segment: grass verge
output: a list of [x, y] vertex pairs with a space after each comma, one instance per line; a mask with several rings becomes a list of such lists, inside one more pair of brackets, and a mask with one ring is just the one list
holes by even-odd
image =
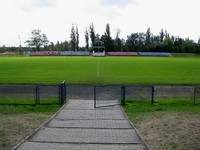
[[[5, 104], [10, 105], [10, 104], [13, 105], [33, 105], [35, 104], [35, 100], [32, 98], [0, 98], [0, 105], [7, 105]], [[60, 103], [59, 98], [40, 98], [40, 101], [39, 99], [38, 104], [50, 104], [48, 105], [54, 104], [58, 104]]]
[[59, 105], [51, 105], [45, 106], [47, 105], [37, 106], [30, 106], [32, 105], [27, 106], [23, 106], [17, 105], [19, 106], [7, 105], [0, 105], [0, 149], [8, 150], [10, 149], [25, 138], [25, 137], [29, 135], [44, 122], [49, 119], [51, 115], [55, 113], [60, 107]]
[[150, 104], [150, 101], [144, 100], [130, 100], [126, 102], [124, 109], [126, 113], [129, 118], [134, 124], [144, 138], [147, 143], [152, 149], [157, 150], [167, 150], [165, 149], [172, 150], [170, 149], [183, 150], [190, 149], [197, 150], [200, 146], [200, 104], [192, 105], [187, 99], [183, 99], [175, 100], [159, 100], [153, 105]]

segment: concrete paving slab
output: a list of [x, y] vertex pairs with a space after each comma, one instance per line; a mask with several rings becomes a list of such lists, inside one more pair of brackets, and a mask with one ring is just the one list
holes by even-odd
[[[68, 104], [68, 105], [65, 106], [64, 109], [87, 109], [87, 110], [90, 109], [117, 109], [121, 107], [118, 105], [106, 107], [96, 108], [94, 108], [94, 100], [74, 100], [70, 100]], [[115, 103], [117, 102], [113, 103], [113, 101], [102, 101], [98, 100], [97, 103], [98, 106], [105, 106], [109, 104], [115, 104], [117, 104]], [[79, 102], [81, 101], [81, 103]]]
[[110, 106], [114, 105], [118, 105], [118, 100], [96, 100], [96, 107], [107, 106], [112, 105]]
[[97, 128], [102, 128], [109, 129], [107, 128], [113, 129], [117, 129], [124, 128], [122, 129], [132, 128], [128, 120], [64, 120], [56, 119], [52, 119], [47, 125], [47, 127], [58, 128], [94, 128], [99, 129]]
[[146, 147], [142, 144], [75, 144], [57, 143], [44, 143], [30, 142], [26, 142], [18, 148], [21, 150], [146, 150]]
[[140, 138], [137, 134], [134, 129], [116, 129], [118, 130], [112, 129], [78, 129], [70, 128], [72, 129], [66, 128], [67, 129], [53, 128], [42, 128], [42, 129], [30, 139], [30, 141], [35, 142], [48, 142], [57, 143], [55, 142], [64, 143], [73, 143], [100, 144], [107, 143], [118, 144], [122, 144], [128, 143], [126, 144], [142, 143], [142, 142]]
[[77, 119], [81, 120], [88, 119], [102, 119], [100, 120], [107, 119], [126, 119], [122, 111], [113, 109], [97, 110], [98, 109], [94, 110], [79, 110], [67, 109], [63, 109], [63, 110], [59, 112], [59, 114], [55, 117], [58, 119], [64, 119], [68, 120], [70, 119], [74, 119], [78, 120]]
[[94, 100], [70, 100], [67, 105], [65, 105], [64, 109], [94, 109]]

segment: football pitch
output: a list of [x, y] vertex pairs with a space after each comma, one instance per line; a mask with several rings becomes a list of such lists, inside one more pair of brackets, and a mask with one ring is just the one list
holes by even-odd
[[177, 58], [169, 57], [171, 58], [157, 57], [0, 57], [0, 84], [32, 84], [43, 83], [47, 84], [54, 83], [59, 83], [66, 79], [67, 84], [200, 84], [200, 58]]

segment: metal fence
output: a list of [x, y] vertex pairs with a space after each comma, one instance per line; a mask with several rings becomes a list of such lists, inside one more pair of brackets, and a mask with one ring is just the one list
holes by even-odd
[[94, 88], [94, 99], [95, 107], [97, 107], [103, 104], [104, 105], [109, 105], [110, 103], [111, 102], [107, 100], [117, 100], [121, 101], [122, 104], [125, 104], [125, 101], [132, 100], [144, 100], [149, 101], [150, 104], [152, 104], [160, 102], [164, 100], [168, 100], [173, 101], [183, 100], [187, 102], [189, 104], [196, 104], [200, 103], [200, 87], [198, 86], [193, 86], [163, 85], [158, 86], [150, 85], [95, 85]]
[[195, 87], [192, 89], [193, 95], [192, 93], [191, 99], [193, 100], [193, 104], [199, 104], [200, 102], [200, 87]]
[[0, 105], [9, 105], [7, 104], [14, 105], [33, 105], [52, 104], [61, 104], [61, 105], [65, 102], [66, 98], [66, 84], [64, 80], [62, 83], [58, 84], [34, 85], [0, 85]]
[[189, 104], [198, 104], [200, 99], [200, 87], [198, 86], [185, 86], [178, 85], [174, 86], [155, 86], [155, 92], [156, 102], [158, 102], [164, 100], [178, 101], [183, 100]]
[[124, 95], [125, 99], [124, 101], [132, 99], [148, 100], [150, 100], [151, 104], [153, 104], [155, 100], [155, 87], [151, 85], [125, 85], [127, 86], [123, 86], [125, 87], [125, 91]]

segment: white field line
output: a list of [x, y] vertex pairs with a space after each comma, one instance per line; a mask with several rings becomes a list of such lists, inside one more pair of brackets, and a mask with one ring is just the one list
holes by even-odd
[[98, 59], [97, 64], [97, 77], [101, 76], [100, 75], [100, 68], [99, 70], [100, 63]]

